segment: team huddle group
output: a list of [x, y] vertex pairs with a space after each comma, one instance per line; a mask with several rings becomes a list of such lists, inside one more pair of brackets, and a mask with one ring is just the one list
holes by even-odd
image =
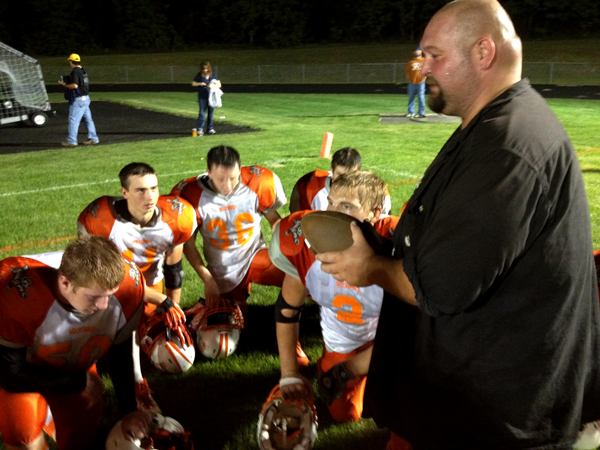
[[[282, 219], [277, 210], [288, 202], [279, 177], [261, 166], [242, 166], [238, 151], [222, 144], [207, 152], [207, 173], [179, 182], [168, 195], [159, 195], [157, 176], [151, 165], [131, 162], [120, 171], [121, 196], [104, 196], [93, 201], [80, 214], [77, 225], [78, 237], [65, 251], [8, 258], [1, 262], [0, 345], [0, 429], [5, 445], [21, 448], [48, 448], [43, 432], [55, 438], [60, 449], [82, 449], [94, 441], [102, 405], [102, 385], [95, 363], [106, 354], [122, 418], [112, 448], [119, 449], [120, 443], [149, 437], [153, 417], [161, 412], [141, 371], [140, 348], [157, 368], [168, 372], [183, 372], [194, 364], [195, 346], [208, 358], [224, 358], [233, 352], [248, 320], [246, 304], [252, 283], [282, 287], [274, 308], [282, 377], [265, 404], [259, 425], [258, 440], [261, 448], [278, 448], [276, 442], [283, 438], [290, 449], [314, 441], [317, 423], [310, 383], [298, 370], [309, 363], [298, 341], [300, 315], [307, 297], [320, 305], [324, 353], [317, 363], [322, 397], [337, 422], [357, 421], [360, 417], [369, 359], [383, 298], [383, 289], [377, 286], [359, 288], [337, 281], [323, 270], [304, 238], [300, 224], [303, 217], [317, 210], [337, 211], [369, 224], [384, 238], [389, 238], [399, 218], [390, 216], [391, 201], [384, 182], [374, 173], [362, 170], [361, 154], [349, 146], [334, 153], [330, 171], [317, 170], [302, 177], [294, 187], [290, 203], [290, 215]], [[182, 254], [204, 283], [204, 297], [184, 312], [179, 306], [183, 281]], [[274, 232], [268, 249], [260, 229], [263, 216]], [[202, 236], [204, 257], [199, 253], [196, 238]], [[283, 411], [291, 405], [301, 406], [292, 412]]]
[[[106, 450], [148, 449], [164, 437], [171, 440], [158, 448], [191, 448], [189, 436], [173, 418], [162, 417], [140, 370], [140, 353], [146, 353], [157, 367], [172, 372], [193, 365], [194, 346], [213, 359], [230, 353], [249, 321], [246, 301], [252, 283], [281, 286], [274, 310], [281, 376], [260, 412], [256, 435], [261, 450], [310, 450], [316, 430], [312, 386], [299, 369], [308, 362], [298, 343], [300, 316], [307, 297], [319, 306], [324, 351], [316, 364], [318, 393], [335, 421], [354, 421], [366, 414], [391, 432], [387, 450], [510, 450], [596, 450], [600, 445], [600, 320], [598, 271], [600, 251], [594, 257], [590, 209], [581, 167], [569, 136], [547, 103], [522, 75], [523, 48], [509, 15], [497, 0], [453, 0], [433, 15], [420, 40], [425, 57], [420, 70], [429, 85], [429, 109], [463, 120], [429, 165], [398, 219], [390, 216], [385, 185], [375, 174], [360, 170], [352, 148], [335, 152], [331, 173], [316, 170], [297, 181], [290, 197], [290, 215], [281, 219], [278, 210], [288, 201], [276, 174], [260, 166], [243, 167], [238, 152], [227, 146], [214, 147], [207, 153], [207, 173], [179, 182], [168, 196], [159, 197], [156, 173], [146, 164], [132, 163], [121, 170], [121, 197], [103, 197], [92, 202], [78, 217], [79, 238], [61, 253], [9, 258], [0, 263], [0, 433], [9, 450], [46, 448], [44, 432], [55, 437], [60, 450], [86, 449], [93, 440], [101, 410], [102, 384], [94, 364], [102, 357], [108, 364], [122, 418], [109, 433]], [[204, 298], [185, 311], [180, 308], [183, 254], [204, 284]], [[351, 233], [351, 243], [336, 250], [321, 244]], [[271, 226], [273, 236], [267, 249], [259, 227], [263, 216]], [[201, 235], [204, 255], [199, 253], [196, 240]], [[369, 246], [369, 239], [381, 240], [382, 246]], [[331, 226], [334, 220], [348, 224], [346, 228]]]

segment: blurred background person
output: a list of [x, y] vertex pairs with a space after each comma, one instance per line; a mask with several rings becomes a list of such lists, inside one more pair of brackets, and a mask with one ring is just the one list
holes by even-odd
[[[196, 128], [198, 136], [202, 136], [206, 125], [207, 125], [207, 134], [215, 134], [213, 119], [214, 111], [214, 107], [209, 106], [209, 89], [212, 87], [217, 88], [221, 88], [221, 83], [217, 76], [212, 73], [212, 68], [209, 61], [203, 61], [200, 65], [200, 70], [192, 82], [192, 86], [197, 87], [198, 89], [199, 115]], [[208, 124], [206, 124], [207, 115], [208, 112]]]

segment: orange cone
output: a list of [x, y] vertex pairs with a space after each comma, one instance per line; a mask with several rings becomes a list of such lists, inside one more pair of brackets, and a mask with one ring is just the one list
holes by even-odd
[[320, 157], [324, 158], [328, 158], [330, 153], [331, 148], [333, 139], [333, 133], [327, 132], [326, 132], [323, 139]]

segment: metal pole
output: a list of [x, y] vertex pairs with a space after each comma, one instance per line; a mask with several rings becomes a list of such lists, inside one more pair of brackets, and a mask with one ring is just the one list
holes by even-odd
[[549, 84], [552, 84], [553, 78], [553, 74], [554, 62], [550, 62], [549, 79]]
[[305, 64], [302, 64], [302, 82], [304, 85], [305, 81]]
[[262, 66], [258, 65], [258, 83], [261, 83], [261, 67]]
[[396, 69], [397, 63], [393, 63], [393, 84], [397, 83], [396, 82], [396, 73], [397, 67]]
[[350, 64], [347, 64], [347, 83], [350, 83]]
[[126, 81], [128, 84], [129, 80], [129, 75], [128, 66], [125, 66], [125, 71]]
[[173, 66], [170, 66], [170, 73], [171, 83], [175, 82], [174, 81], [174, 77]]

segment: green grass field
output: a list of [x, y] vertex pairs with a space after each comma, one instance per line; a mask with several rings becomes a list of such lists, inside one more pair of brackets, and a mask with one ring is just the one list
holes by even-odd
[[[226, 94], [223, 98], [224, 107], [215, 112], [217, 132], [220, 121], [251, 126], [260, 130], [254, 133], [209, 136], [17, 154], [0, 155], [0, 258], [62, 249], [75, 234], [77, 216], [90, 201], [101, 195], [119, 195], [118, 171], [131, 161], [145, 161], [157, 170], [162, 194], [166, 194], [180, 180], [203, 172], [206, 166], [205, 155], [214, 145], [227, 144], [239, 150], [244, 165], [260, 164], [278, 173], [288, 196], [295, 181], [302, 175], [317, 168], [328, 169], [330, 161], [318, 157], [324, 132], [334, 132], [333, 149], [349, 146], [357, 148], [363, 157], [363, 167], [379, 174], [388, 185], [395, 215], [409, 197], [428, 165], [455, 128], [457, 124], [425, 124], [379, 125], [379, 113], [403, 113], [407, 100], [405, 96], [372, 95]], [[165, 414], [175, 418], [195, 434], [200, 449], [256, 449], [255, 432], [258, 413], [271, 388], [279, 379], [272, 305], [278, 289], [255, 286], [249, 302], [250, 330], [243, 338], [237, 352], [227, 360], [210, 362], [199, 357], [193, 369], [181, 375], [163, 375], [144, 361], [144, 371]], [[600, 121], [600, 101], [550, 100], [549, 104], [567, 129], [580, 159], [589, 198], [595, 248], [600, 248], [600, 137], [597, 132]], [[379, 429], [368, 419], [349, 425], [333, 424], [323, 403], [316, 399], [320, 427], [315, 449], [384, 449], [388, 432]], [[181, 93], [94, 94], [93, 100], [108, 100], [190, 117], [190, 132], [197, 113], [196, 95]], [[303, 317], [300, 339], [312, 362], [305, 374], [314, 379], [321, 346], [317, 309], [312, 305]], [[190, 307], [202, 293], [203, 289], [196, 275], [186, 262], [182, 305]], [[118, 419], [113, 398], [108, 389], [103, 420], [104, 430]], [[61, 95], [51, 95], [51, 101], [61, 101]], [[282, 217], [288, 213], [286, 205], [280, 211]], [[263, 226], [269, 240], [270, 232]]]

